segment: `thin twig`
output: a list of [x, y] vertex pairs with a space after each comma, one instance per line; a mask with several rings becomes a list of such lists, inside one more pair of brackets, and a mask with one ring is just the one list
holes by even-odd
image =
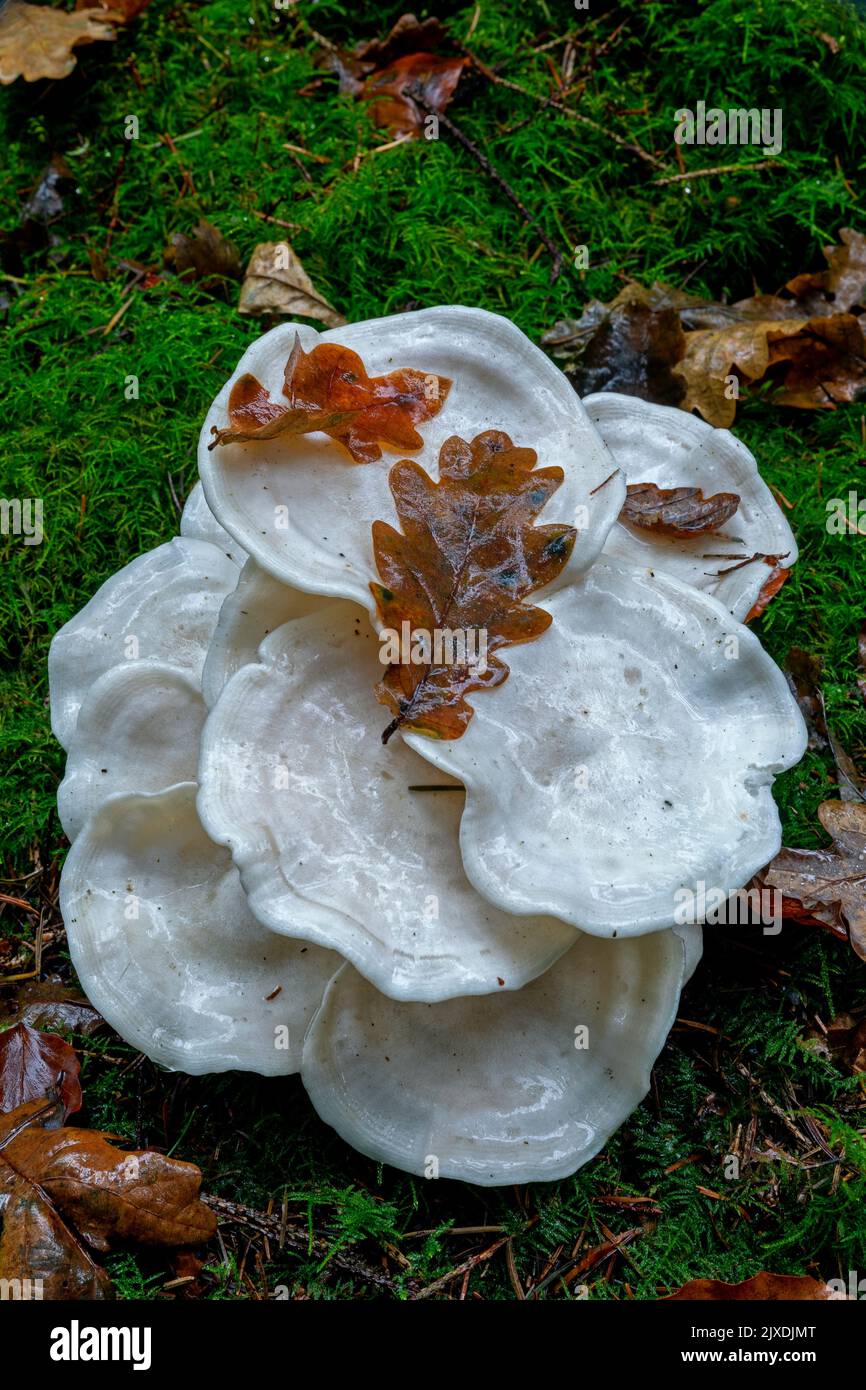
[[626, 140], [615, 132], [590, 118], [572, 109], [559, 100], [549, 97], [541, 97], [518, 84], [495, 73], [474, 56], [470, 54], [471, 59], [478, 70], [494, 84], [516, 92], [546, 108], [551, 108], [603, 135], [619, 146], [656, 168], [664, 168], [663, 162], [636, 143]]
[[393, 1291], [395, 1287], [393, 1279], [382, 1270], [374, 1267], [347, 1249], [335, 1249], [322, 1237], [314, 1236], [311, 1243], [307, 1230], [294, 1229], [285, 1222], [283, 1214], [268, 1214], [211, 1194], [202, 1194], [202, 1201], [225, 1222], [247, 1227], [265, 1236], [275, 1236], [280, 1242], [280, 1248], [288, 1247], [306, 1258], [311, 1256], [334, 1265], [345, 1272], [365, 1281]]
[[659, 186], [730, 173], [736, 173], [767, 168], [782, 167], [780, 161], [770, 159], [756, 162], [722, 165], [689, 171], [654, 179], [650, 182], [654, 186]]

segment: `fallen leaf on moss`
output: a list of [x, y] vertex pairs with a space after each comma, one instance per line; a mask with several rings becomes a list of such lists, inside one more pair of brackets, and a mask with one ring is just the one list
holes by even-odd
[[387, 68], [370, 76], [364, 84], [361, 99], [369, 103], [370, 114], [374, 124], [396, 136], [419, 138], [424, 132], [428, 112], [412, 99], [413, 88], [417, 90], [425, 106], [437, 113], [444, 111], [452, 99], [467, 59], [459, 57], [442, 57], [427, 53], [415, 53], [398, 59]]
[[75, 9], [79, 11], [97, 11], [110, 12], [124, 22], [128, 22], [137, 17], [150, 4], [150, 0], [76, 0]]
[[468, 58], [439, 52], [448, 45], [447, 34], [438, 20], [433, 18], [420, 22], [410, 13], [399, 19], [385, 39], [365, 42], [351, 51], [337, 49], [328, 53], [326, 61], [339, 76], [340, 90], [370, 104], [370, 114], [375, 124], [395, 135], [416, 138], [424, 133], [426, 115], [405, 92], [417, 86], [424, 101], [434, 112], [441, 112], [450, 103]]
[[766, 383], [773, 387], [768, 397], [774, 404], [805, 409], [829, 409], [866, 397], [866, 313], [866, 236], [845, 228], [838, 246], [825, 248], [826, 269], [792, 278], [778, 295], [757, 295], [729, 304], [715, 303], [659, 283], [648, 289], [633, 283], [625, 286], [609, 305], [591, 301], [580, 319], [564, 319], [543, 335], [542, 345], [564, 362], [564, 369], [581, 395], [596, 390], [615, 390], [700, 413], [710, 424], [727, 428], [733, 423], [739, 394]]
[[43, 1097], [55, 1087], [63, 1106], [63, 1118], [80, 1109], [83, 1100], [79, 1078], [79, 1061], [72, 1047], [57, 1035], [38, 1031], [22, 1022], [0, 1033], [0, 1112], [9, 1113], [26, 1102]]
[[[777, 889], [801, 911], [798, 920], [820, 924], [835, 929], [846, 926], [852, 947], [861, 959], [866, 960], [866, 803], [830, 800], [822, 803], [818, 809], [819, 820], [833, 841], [832, 848], [820, 850], [782, 849], [764, 872], [763, 879], [768, 886]], [[793, 910], [783, 915], [798, 916]]]
[[[395, 714], [382, 736], [385, 743], [400, 726], [441, 739], [461, 737], [474, 713], [465, 696], [472, 691], [496, 687], [508, 677], [508, 667], [495, 653], [506, 646], [536, 639], [551, 623], [550, 613], [522, 602], [531, 592], [554, 579], [568, 560], [576, 535], [574, 528], [559, 524], [536, 527], [532, 522], [563, 481], [562, 468], [534, 469], [538, 457], [533, 449], [515, 447], [507, 434], [493, 429], [475, 437], [470, 444], [453, 435], [440, 448], [438, 482], [417, 464], [405, 459], [392, 467], [389, 482], [403, 533], [380, 520], [373, 523], [373, 549], [381, 583], [370, 584], [383, 625], [401, 635], [408, 621], [410, 632], [464, 634], [464, 651], [455, 648], [456, 661], [432, 647], [417, 660], [392, 662], [376, 689], [377, 698]], [[486, 650], [481, 653], [480, 634], [486, 635]]]
[[399, 369], [380, 377], [369, 377], [360, 357], [352, 350], [335, 343], [319, 343], [309, 353], [303, 352], [298, 335], [286, 365], [283, 390], [290, 403], [288, 407], [272, 401], [254, 376], [246, 374], [232, 388], [228, 410], [231, 428], [215, 432], [210, 447], [231, 442], [270, 439], [285, 433], [302, 434], [320, 430], [341, 443], [356, 463], [373, 462], [382, 456], [379, 440], [394, 451], [421, 449], [423, 442], [415, 427], [436, 415], [447, 397], [452, 382], [445, 378], [408, 369]]
[[802, 1044], [806, 1049], [834, 1062], [853, 1075], [866, 1074], [866, 1017], [857, 1021], [850, 1014], [842, 1013], [832, 1020], [823, 1032], [812, 1030], [808, 1039]]
[[607, 305], [592, 300], [580, 320], [563, 320], [543, 336], [542, 345], [564, 361], [564, 370], [581, 397], [599, 390], [616, 391], [658, 403], [679, 406], [685, 397], [685, 382], [674, 369], [685, 353], [686, 338], [680, 319], [680, 305], [687, 297], [658, 284], [650, 290], [630, 283]]
[[130, 1241], [152, 1246], [197, 1245], [209, 1239], [216, 1230], [216, 1217], [199, 1199], [201, 1175], [197, 1167], [150, 1151], [124, 1151], [111, 1145], [103, 1133], [74, 1128], [48, 1128], [58, 1114], [58, 1102], [33, 1100], [0, 1117], [0, 1196], [5, 1198], [0, 1246], [0, 1279], [20, 1279], [23, 1273], [42, 1280], [43, 1299], [110, 1298], [112, 1288], [105, 1272], [95, 1263], [90, 1250], [108, 1251], [115, 1242]]
[[739, 1283], [730, 1283], [709, 1279], [691, 1280], [663, 1301], [820, 1301], [842, 1297], [826, 1284], [807, 1276], [792, 1276], [763, 1272]]
[[736, 512], [740, 501], [739, 495], [734, 493], [717, 493], [706, 499], [700, 488], [684, 487], [663, 489], [650, 482], [627, 485], [627, 496], [620, 513], [619, 520], [633, 526], [654, 531], [667, 536], [686, 538], [707, 532], [716, 531]]
[[21, 76], [26, 81], [65, 78], [78, 62], [72, 50], [80, 45], [115, 39], [115, 23], [122, 22], [120, 15], [96, 14], [89, 10], [69, 12], [46, 5], [33, 5], [17, 0], [11, 1], [0, 13], [0, 83], [9, 84]]
[[346, 321], [323, 296], [318, 293], [295, 252], [287, 241], [257, 244], [247, 268], [240, 293], [238, 309], [240, 313], [250, 315], [281, 314], [311, 318], [332, 327], [343, 326]]
[[81, 993], [68, 988], [56, 976], [40, 981], [26, 981], [17, 992], [9, 1023], [23, 1022], [35, 1029], [42, 1029], [49, 1032], [63, 1030], [89, 1036], [105, 1022], [99, 1013]]
[[237, 249], [214, 225], [202, 219], [191, 233], [172, 233], [163, 255], [164, 263], [176, 272], [179, 278], [199, 282], [204, 292], [225, 294], [225, 280], [238, 280], [243, 273]]
[[790, 280], [785, 287], [804, 307], [810, 316], [846, 312], [855, 306], [862, 305], [866, 294], [866, 235], [844, 227], [840, 232], [840, 244], [823, 248], [823, 253], [828, 263], [827, 269], [817, 272], [807, 272]]

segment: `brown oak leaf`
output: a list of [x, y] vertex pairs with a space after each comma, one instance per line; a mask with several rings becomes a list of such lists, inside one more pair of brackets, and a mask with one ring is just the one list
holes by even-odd
[[124, 1151], [111, 1145], [103, 1133], [70, 1127], [50, 1128], [58, 1112], [58, 1102], [33, 1100], [0, 1117], [0, 1196], [5, 1198], [0, 1246], [0, 1279], [41, 1279], [44, 1299], [110, 1298], [111, 1285], [89, 1250], [107, 1251], [116, 1240], [158, 1246], [196, 1245], [209, 1239], [216, 1229], [216, 1217], [199, 1199], [201, 1175], [197, 1167], [150, 1151]]
[[72, 1047], [57, 1035], [37, 1031], [23, 1022], [0, 1032], [0, 1112], [8, 1112], [28, 1101], [44, 1096], [53, 1088], [57, 1088], [64, 1107], [64, 1116], [79, 1110], [83, 1101], [79, 1077], [79, 1061]]
[[739, 1283], [731, 1283], [710, 1279], [697, 1279], [688, 1282], [673, 1294], [660, 1301], [792, 1301], [821, 1301], [845, 1296], [834, 1293], [831, 1287], [809, 1276], [780, 1275], [763, 1271], [757, 1275]]
[[[382, 521], [373, 522], [373, 549], [381, 582], [371, 585], [383, 626], [398, 634], [421, 634], [415, 660], [392, 662], [375, 692], [396, 716], [382, 734], [384, 743], [401, 725], [435, 738], [460, 738], [474, 713], [465, 695], [502, 684], [510, 670], [496, 654], [503, 647], [537, 638], [552, 622], [548, 612], [522, 602], [530, 593], [551, 581], [567, 563], [577, 532], [563, 524], [536, 526], [531, 523], [563, 481], [562, 468], [535, 469], [535, 450], [516, 447], [507, 434], [492, 429], [475, 437], [470, 444], [453, 435], [440, 448], [438, 482], [409, 459], [395, 463], [388, 478], [403, 533]], [[445, 634], [463, 634], [447, 648]]]
[[0, 83], [9, 84], [21, 75], [27, 81], [65, 78], [78, 62], [72, 50], [80, 45], [115, 39], [115, 24], [123, 21], [120, 13], [85, 10], [69, 12], [45, 4], [35, 5], [12, 0], [0, 13]]
[[805, 273], [795, 277], [787, 283], [785, 288], [798, 300], [811, 316], [846, 312], [853, 307], [862, 304], [866, 295], [866, 236], [849, 228], [841, 228], [839, 245], [823, 247], [823, 254], [829, 265], [822, 271]]
[[866, 803], [830, 800], [823, 802], [818, 809], [819, 820], [834, 842], [832, 848], [820, 850], [782, 849], [764, 872], [764, 882], [782, 892], [784, 900], [792, 900], [799, 911], [784, 914], [828, 927], [839, 935], [839, 925], [847, 927], [851, 945], [860, 958], [866, 960]]
[[684, 487], [664, 489], [651, 482], [627, 485], [627, 496], [620, 513], [620, 521], [672, 537], [688, 537], [720, 529], [737, 510], [740, 500], [739, 494], [719, 493], [706, 498], [700, 488]]
[[297, 337], [286, 365], [283, 390], [290, 406], [271, 401], [264, 387], [250, 374], [243, 375], [232, 389], [228, 408], [230, 428], [215, 431], [210, 447], [231, 442], [270, 439], [283, 434], [302, 434], [320, 430], [340, 442], [357, 464], [377, 461], [382, 455], [381, 442], [394, 451], [421, 449], [423, 441], [415, 427], [438, 414], [450, 390], [450, 379], [410, 369], [399, 369], [380, 377], [369, 377], [360, 356], [352, 350], [335, 343], [319, 343], [307, 354]]
[[787, 581], [791, 573], [790, 569], [775, 563], [776, 557], [765, 557], [765, 562], [770, 566], [770, 574], [763, 584], [754, 603], [743, 620], [746, 625], [762, 615], [771, 601]]
[[385, 39], [368, 41], [350, 50], [331, 50], [324, 61], [338, 74], [341, 91], [368, 103], [373, 123], [397, 136], [419, 138], [424, 132], [427, 112], [412, 100], [411, 93], [416, 88], [426, 107], [435, 112], [443, 111], [452, 97], [469, 58], [443, 53], [448, 43], [447, 35], [438, 19], [431, 18], [419, 22], [413, 14], [405, 14], [399, 19]]

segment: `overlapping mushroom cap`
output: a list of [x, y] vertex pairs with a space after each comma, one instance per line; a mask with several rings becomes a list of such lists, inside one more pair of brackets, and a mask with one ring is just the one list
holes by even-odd
[[472, 697], [474, 714], [462, 738], [442, 742], [406, 730], [383, 746], [371, 523], [397, 521], [387, 477], [394, 457], [355, 465], [323, 434], [207, 447], [226, 424], [229, 392], [241, 373], [253, 373], [276, 397], [295, 326], [281, 327], [254, 343], [211, 409], [201, 438], [201, 482], [185, 507], [180, 536], [117, 573], [55, 638], [50, 657], [52, 724], [69, 757], [58, 805], [72, 844], [60, 893], [75, 967], [94, 1003], [120, 1033], [159, 1063], [193, 1073], [237, 1068], [275, 1074], [300, 1070], [319, 1114], [361, 1151], [415, 1173], [494, 1184], [564, 1176], [592, 1156], [641, 1099], [700, 948], [700, 928], [674, 928], [678, 890], [702, 882], [733, 890], [776, 852], [780, 839], [771, 778], [801, 756], [805, 731], [782, 676], [739, 620], [756, 597], [755, 575], [733, 587], [700, 583], [694, 544], [618, 535], [626, 476], [673, 486], [717, 484], [731, 455], [746, 503], [739, 542], [747, 554], [793, 552], [793, 540], [743, 446], [680, 413], [621, 399], [592, 398], [597, 429], [559, 371], [507, 321], [476, 310], [444, 307], [318, 334], [301, 327], [303, 347], [333, 340], [358, 351], [370, 373], [406, 367], [454, 382], [446, 402], [424, 429], [417, 463], [435, 479], [441, 442], [498, 428], [563, 470], [563, 482], [539, 518], [576, 525], [575, 549], [557, 580], [533, 599], [553, 620], [540, 639], [508, 650], [509, 680]]

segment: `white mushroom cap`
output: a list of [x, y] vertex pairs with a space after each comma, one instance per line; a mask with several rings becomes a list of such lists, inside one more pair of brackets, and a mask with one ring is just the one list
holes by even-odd
[[797, 762], [807, 746], [804, 723], [783, 675], [752, 632], [734, 620], [718, 601], [672, 577], [598, 562], [586, 576], [540, 603], [553, 615], [553, 623], [538, 641], [507, 649], [510, 676], [499, 688], [472, 696], [475, 714], [462, 738], [448, 742], [406, 732], [403, 739], [425, 760], [462, 781], [468, 792], [460, 841], [467, 876], [486, 899], [513, 913], [548, 913], [593, 934], [629, 936], [670, 926], [678, 920], [679, 894], [702, 882], [727, 892], [741, 886], [776, 853], [782, 839], [771, 788], [774, 775]]
[[223, 599], [237, 585], [238, 567], [221, 551], [204, 540], [177, 538], [138, 557], [106, 581], [93, 597], [53, 638], [48, 659], [52, 728], [56, 738], [68, 750], [84, 696], [98, 678], [112, 668], [140, 658], [159, 661], [199, 681], [206, 652]]
[[799, 553], [790, 527], [767, 485], [762, 481], [754, 458], [745, 445], [731, 434], [679, 409], [651, 404], [632, 396], [603, 392], [584, 397], [586, 410], [628, 483], [651, 482], [664, 489], [686, 486], [700, 488], [706, 497], [719, 492], [735, 492], [741, 497], [737, 511], [720, 530], [688, 538], [673, 538], [618, 522], [609, 533], [604, 549], [604, 558], [632, 565], [654, 567], [718, 598], [740, 622], [747, 616], [770, 572], [761, 559], [735, 568], [753, 555], [781, 556], [780, 565], [791, 567]]
[[206, 658], [202, 675], [202, 695], [208, 707], [212, 707], [230, 677], [244, 665], [256, 660], [257, 650], [264, 638], [287, 621], [328, 606], [333, 600], [291, 588], [275, 579], [249, 558], [243, 567], [236, 589], [224, 600]]
[[305, 352], [321, 342], [336, 342], [359, 353], [371, 377], [406, 367], [453, 379], [451, 390], [440, 412], [421, 427], [425, 447], [414, 458], [432, 477], [438, 477], [439, 445], [455, 433], [468, 440], [486, 429], [504, 430], [516, 444], [535, 448], [541, 466], [562, 466], [566, 478], [540, 515], [540, 522], [578, 524], [579, 532], [571, 557], [555, 584], [561, 585], [593, 563], [622, 505], [626, 488], [610, 457], [565, 376], [511, 321], [479, 309], [444, 306], [319, 332], [310, 327], [284, 323], [253, 343], [212, 405], [199, 438], [199, 472], [211, 511], [261, 567], [288, 586], [316, 593], [352, 599], [374, 612], [369, 583], [377, 577], [372, 550], [372, 521], [398, 522], [387, 476], [400, 453], [385, 453], [377, 463], [354, 464], [337, 443], [322, 434], [222, 445], [210, 450], [212, 428], [226, 428], [228, 399], [234, 382], [246, 372], [255, 375], [275, 401], [282, 401], [283, 372], [297, 332]]
[[89, 816], [110, 796], [119, 792], [153, 792], [196, 777], [199, 745], [206, 712], [197, 683], [186, 673], [159, 662], [138, 659], [114, 667], [99, 678], [85, 695], [67, 760], [65, 777], [58, 791], [58, 810], [62, 828], [71, 842], [79, 834]]
[[613, 943], [582, 935], [555, 966], [516, 993], [430, 1004], [397, 1002], [385, 997], [348, 965], [333, 978], [303, 1049], [302, 1079], [320, 1116], [350, 1144], [372, 1158], [422, 1176], [456, 1178], [487, 1186], [564, 1178], [595, 1155], [649, 1091], [651, 1069], [675, 1017], [686, 964], [685, 944], [673, 930], [635, 939]]
[[239, 567], [243, 565], [247, 557], [245, 552], [216, 519], [207, 504], [200, 480], [194, 486], [183, 508], [180, 521], [180, 532], [182, 536], [209, 542], [221, 550]]
[[60, 899], [74, 965], [90, 1001], [125, 1040], [162, 1065], [194, 1074], [240, 1069], [273, 1076], [298, 1070], [305, 1031], [320, 1001], [325, 984], [342, 962], [334, 954], [268, 931], [251, 916], [229, 855], [206, 837], [195, 811], [195, 785], [187, 782], [155, 795], [115, 795], [98, 809], [72, 847], [63, 869]]
[[464, 793], [456, 782], [454, 791], [416, 792], [413, 786], [449, 783], [399, 739], [384, 747], [379, 736], [389, 717], [372, 690], [381, 670], [377, 640], [361, 608], [339, 601], [277, 629], [261, 646], [259, 663], [244, 666], [228, 683], [208, 719], [202, 740], [199, 811], [209, 835], [232, 850], [253, 912], [269, 927], [338, 950], [381, 990], [393, 997], [430, 1000], [519, 988], [558, 958], [573, 941], [573, 929], [547, 916], [517, 917], [484, 901], [467, 880], [460, 863], [458, 832]]

